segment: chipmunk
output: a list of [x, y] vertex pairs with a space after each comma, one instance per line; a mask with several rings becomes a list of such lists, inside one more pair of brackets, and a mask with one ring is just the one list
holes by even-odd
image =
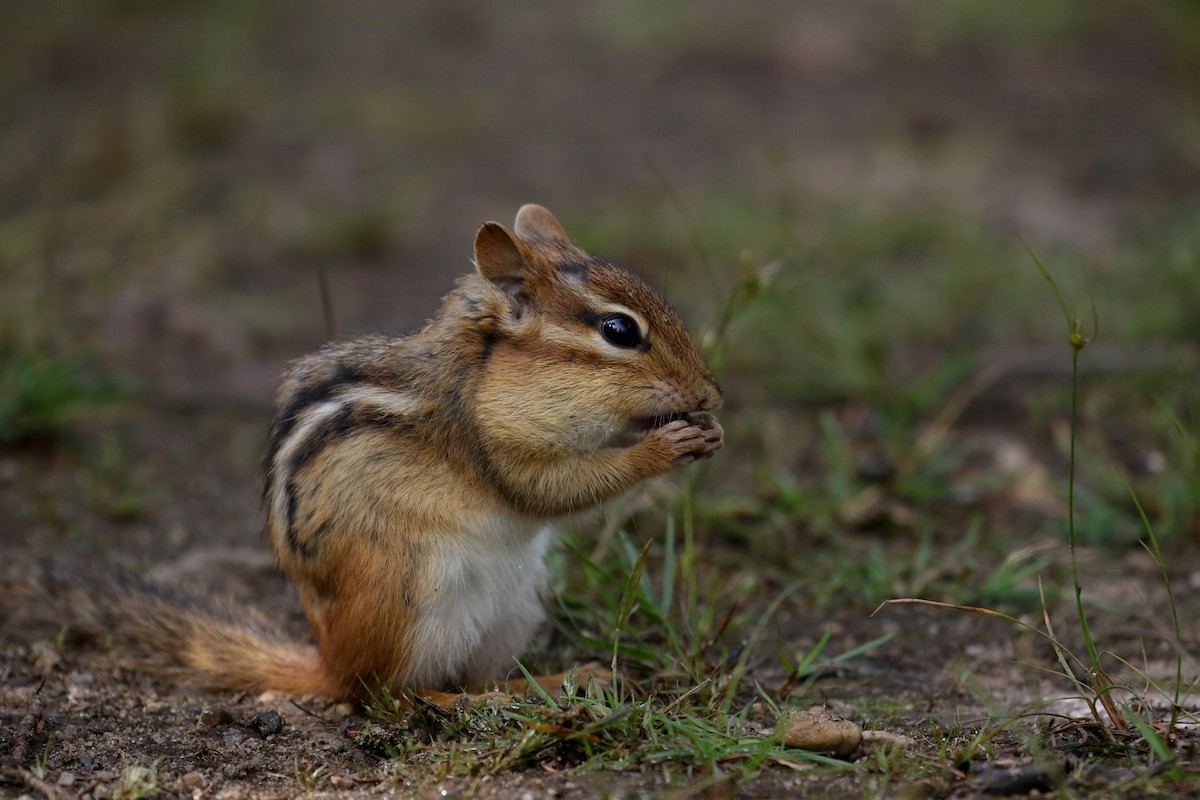
[[496, 222], [484, 223], [474, 240], [474, 272], [461, 278], [423, 329], [407, 337], [367, 336], [333, 344], [291, 364], [279, 389], [266, 460], [265, 499], [268, 537], [279, 567], [296, 584], [317, 647], [289, 641], [267, 623], [234, 611], [216, 612], [131, 590], [119, 592], [109, 605], [139, 604], [133, 629], [118, 636], [165, 655], [185, 678], [212, 688], [363, 699], [372, 691], [478, 692], [498, 685], [544, 619], [545, 559], [555, 521], [605, 502], [649, 478], [712, 455], [723, 443], [723, 430], [709, 412], [722, 404], [722, 392], [675, 312], [637, 277], [576, 247], [549, 210], [525, 204], [511, 230]]

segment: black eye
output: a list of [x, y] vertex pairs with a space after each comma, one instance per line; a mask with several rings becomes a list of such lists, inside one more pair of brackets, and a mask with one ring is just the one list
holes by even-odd
[[600, 331], [605, 340], [617, 347], [628, 348], [638, 347], [642, 342], [641, 334], [637, 322], [629, 316], [624, 314], [614, 314], [604, 318], [600, 324]]

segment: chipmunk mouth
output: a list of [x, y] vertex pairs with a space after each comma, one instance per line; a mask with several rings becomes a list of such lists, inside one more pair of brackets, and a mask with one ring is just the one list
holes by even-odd
[[676, 420], [691, 420], [691, 415], [687, 412], [678, 411], [659, 414], [642, 416], [632, 418], [621, 428], [614, 432], [607, 444], [614, 447], [629, 447], [638, 443], [652, 431]]
[[634, 418], [627, 425], [627, 431], [643, 434], [677, 420], [691, 421], [690, 413], [686, 412], [671, 412], [663, 414], [652, 415]]

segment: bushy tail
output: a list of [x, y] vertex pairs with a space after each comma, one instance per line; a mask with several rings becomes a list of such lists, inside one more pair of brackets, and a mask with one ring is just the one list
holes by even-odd
[[183, 682], [215, 689], [254, 692], [273, 690], [291, 694], [341, 697], [346, 692], [329, 674], [317, 648], [289, 640], [279, 629], [254, 611], [183, 594], [127, 574], [106, 575], [102, 578], [74, 576], [44, 570], [35, 576], [0, 587], [0, 601], [11, 624], [15, 620], [65, 627], [70, 633], [108, 639], [132, 652], [142, 667]]

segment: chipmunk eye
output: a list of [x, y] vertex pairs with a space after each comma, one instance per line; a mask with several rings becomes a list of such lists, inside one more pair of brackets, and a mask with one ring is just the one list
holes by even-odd
[[622, 314], [613, 314], [604, 318], [600, 324], [600, 331], [605, 340], [617, 347], [628, 348], [638, 347], [642, 342], [641, 332], [636, 321], [628, 315]]

